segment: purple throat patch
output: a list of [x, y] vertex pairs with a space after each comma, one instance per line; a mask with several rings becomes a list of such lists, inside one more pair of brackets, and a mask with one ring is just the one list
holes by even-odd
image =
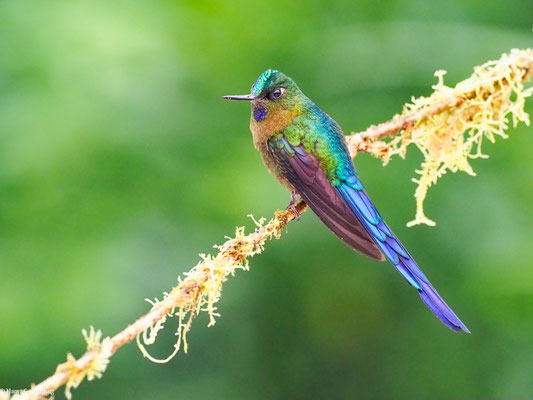
[[254, 119], [257, 121], [261, 121], [262, 120], [266, 117], [267, 113], [267, 110], [264, 108], [259, 108], [253, 110]]

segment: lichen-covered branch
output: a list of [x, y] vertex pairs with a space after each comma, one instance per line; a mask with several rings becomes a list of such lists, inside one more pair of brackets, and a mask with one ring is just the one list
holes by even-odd
[[[402, 113], [389, 121], [348, 137], [348, 144], [352, 155], [365, 151], [381, 158], [385, 163], [394, 155], [405, 156], [407, 147], [414, 143], [426, 157], [419, 172], [418, 188], [415, 194], [417, 201], [417, 215], [414, 223], [433, 223], [424, 216], [422, 206], [428, 187], [448, 170], [474, 173], [468, 163], [468, 158], [483, 157], [480, 146], [484, 136], [493, 142], [496, 135], [506, 137], [507, 118], [510, 113], [514, 125], [520, 121], [528, 123], [528, 116], [523, 110], [525, 97], [531, 95], [533, 88], [525, 89], [522, 84], [533, 77], [533, 50], [514, 50], [497, 61], [488, 63], [475, 69], [474, 75], [452, 88], [445, 86], [442, 80], [443, 72], [437, 72], [439, 80], [431, 96], [412, 100], [412, 104], [406, 105]], [[113, 337], [102, 338], [101, 332], [92, 329], [83, 332], [87, 345], [87, 352], [77, 359], [69, 354], [66, 362], [59, 365], [53, 375], [29, 389], [16, 394], [0, 391], [0, 400], [9, 399], [23, 400], [48, 398], [58, 388], [65, 385], [67, 398], [71, 398], [71, 389], [77, 387], [85, 378], [89, 380], [102, 377], [110, 358], [119, 348], [135, 339], [143, 354], [154, 362], [166, 362], [181, 349], [187, 351], [187, 333], [195, 316], [202, 312], [208, 313], [210, 320], [209, 325], [213, 325], [218, 314], [215, 305], [220, 297], [223, 283], [239, 269], [248, 270], [248, 259], [263, 251], [266, 241], [272, 238], [279, 238], [289, 222], [297, 216], [290, 210], [277, 213], [268, 223], [263, 219], [256, 221], [256, 230], [246, 235], [243, 228], [237, 228], [235, 236], [217, 248], [217, 256], [201, 255], [202, 260], [179, 280], [178, 285], [160, 299], [150, 300], [152, 307], [150, 311]], [[153, 343], [168, 318], [174, 316], [179, 319], [175, 348], [167, 358], [161, 360], [153, 358], [145, 348]], [[296, 206], [297, 212], [303, 212], [307, 206], [301, 200]], [[382, 140], [388, 137], [393, 137], [387, 141]]]
[[[521, 121], [529, 126], [529, 115], [524, 111], [525, 99], [533, 94], [533, 87], [525, 89], [523, 84], [533, 78], [533, 49], [521, 50], [514, 49], [508, 54], [504, 54], [498, 61], [490, 61], [474, 69], [473, 75], [452, 88], [445, 85], [443, 81], [444, 71], [437, 71], [438, 83], [433, 87], [434, 91], [429, 97], [413, 98], [411, 104], [405, 105], [402, 113], [394, 117], [391, 121], [370, 127], [366, 131], [350, 135], [348, 139], [350, 150], [353, 156], [359, 151], [367, 151], [387, 163], [394, 154], [404, 158], [409, 144], [416, 145], [425, 158], [417, 172], [421, 176], [413, 181], [418, 184], [415, 194], [416, 202], [416, 217], [408, 226], [424, 223], [430, 225], [436, 224], [426, 217], [423, 210], [423, 203], [429, 187], [448, 171], [462, 171], [475, 176], [468, 159], [488, 157], [481, 151], [483, 138], [493, 142], [497, 136], [507, 138], [506, 132], [511, 118], [513, 128]], [[393, 136], [388, 142], [381, 139]]]
[[[151, 344], [167, 318], [171, 316], [177, 316], [181, 322], [177, 332], [179, 337], [175, 353], [182, 343], [186, 352], [186, 334], [194, 317], [201, 311], [207, 312], [211, 319], [210, 325], [214, 324], [214, 318], [218, 315], [214, 305], [220, 297], [223, 281], [240, 269], [248, 269], [248, 259], [262, 252], [266, 241], [272, 238], [279, 238], [288, 223], [296, 217], [295, 211], [277, 211], [274, 216], [267, 224], [265, 218], [258, 221], [252, 218], [256, 225], [255, 231], [245, 236], [243, 226], [236, 229], [235, 237], [227, 239], [225, 243], [214, 247], [218, 249], [216, 256], [201, 255], [202, 260], [179, 281], [178, 285], [165, 295], [161, 301], [155, 301], [150, 311], [113, 337], [101, 340], [101, 332], [91, 328], [89, 332], [83, 332], [88, 345], [87, 352], [76, 360], [70, 353], [65, 363], [59, 365], [53, 375], [26, 391], [11, 397], [16, 400], [43, 399], [43, 394], [51, 393], [66, 384], [66, 397], [71, 399], [71, 389], [77, 387], [86, 376], [90, 380], [100, 377], [105, 370], [111, 356], [123, 345], [144, 334], [145, 344]], [[297, 212], [303, 212], [307, 206], [301, 201], [295, 205]], [[0, 393], [0, 399], [9, 398], [8, 392]]]

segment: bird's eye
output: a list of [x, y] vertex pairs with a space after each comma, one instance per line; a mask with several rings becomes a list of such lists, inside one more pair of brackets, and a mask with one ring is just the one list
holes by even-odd
[[285, 89], [283, 88], [277, 88], [270, 92], [269, 96], [268, 96], [270, 100], [277, 100], [281, 98], [285, 92]]

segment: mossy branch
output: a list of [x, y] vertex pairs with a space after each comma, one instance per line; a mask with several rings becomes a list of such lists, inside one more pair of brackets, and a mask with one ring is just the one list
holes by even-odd
[[[415, 99], [390, 121], [369, 128], [363, 132], [353, 134], [347, 137], [349, 148], [353, 156], [362, 151], [370, 152], [387, 163], [394, 154], [404, 157], [408, 146], [415, 143], [424, 156], [416, 193], [417, 213], [414, 223], [434, 223], [424, 216], [422, 205], [428, 188], [448, 170], [474, 174], [468, 162], [468, 158], [485, 157], [481, 152], [481, 143], [484, 137], [494, 142], [495, 136], [507, 137], [504, 131], [508, 126], [508, 114], [512, 116], [513, 126], [520, 121], [530, 123], [524, 109], [525, 98], [531, 95], [533, 88], [525, 89], [523, 84], [533, 77], [533, 50], [514, 50], [497, 61], [487, 63], [477, 68], [471, 77], [452, 88], [445, 86], [442, 80], [443, 72], [437, 72], [439, 80], [431, 96]], [[223, 283], [239, 269], [248, 270], [248, 259], [262, 252], [267, 240], [280, 237], [289, 222], [297, 216], [293, 211], [277, 211], [267, 224], [265, 219], [255, 220], [256, 230], [246, 236], [243, 228], [237, 228], [235, 238], [229, 238], [222, 246], [214, 246], [219, 250], [216, 256], [201, 255], [202, 261], [180, 279], [178, 284], [160, 300], [150, 301], [152, 307], [150, 311], [113, 337], [101, 338], [101, 332], [91, 328], [89, 332], [82, 330], [87, 343], [87, 352], [76, 360], [69, 352], [66, 362], [59, 365], [53, 375], [29, 389], [16, 394], [9, 391], [0, 392], [0, 399], [38, 399], [47, 398], [65, 384], [67, 398], [71, 398], [71, 389], [76, 387], [86, 378], [90, 380], [101, 377], [109, 363], [109, 359], [120, 347], [136, 338], [143, 355], [155, 362], [166, 362], [182, 348], [187, 351], [186, 335], [195, 316], [202, 311], [208, 312], [210, 319], [209, 326], [213, 325], [217, 316], [215, 305], [220, 297]], [[173, 351], [167, 359], [159, 360], [150, 356], [144, 347], [153, 343], [168, 317], [178, 316], [177, 342]], [[297, 212], [303, 212], [307, 206], [300, 201], [296, 206]]]
[[[508, 54], [504, 54], [498, 61], [490, 61], [474, 69], [473, 75], [452, 88], [444, 85], [443, 78], [445, 71], [437, 71], [438, 83], [433, 86], [434, 92], [428, 97], [413, 98], [411, 104], [406, 104], [401, 114], [394, 117], [391, 121], [370, 127], [366, 131], [352, 134], [348, 139], [350, 150], [353, 156], [359, 151], [366, 151], [383, 160], [386, 165], [393, 155], [398, 155], [404, 158], [409, 144], [416, 145], [425, 158], [417, 172], [421, 177], [412, 180], [418, 185], [415, 193], [416, 203], [416, 217], [407, 226], [419, 224], [436, 225], [424, 215], [423, 204], [429, 187], [448, 171], [462, 171], [475, 176], [468, 159], [488, 157], [480, 151], [484, 139], [494, 142], [497, 135], [505, 139], [510, 117], [514, 128], [520, 121], [529, 126], [529, 115], [524, 111], [525, 99], [533, 94], [533, 87], [525, 89], [523, 85], [533, 77], [533, 49], [521, 50], [514, 49]], [[395, 136], [388, 141], [381, 140], [390, 136]]]

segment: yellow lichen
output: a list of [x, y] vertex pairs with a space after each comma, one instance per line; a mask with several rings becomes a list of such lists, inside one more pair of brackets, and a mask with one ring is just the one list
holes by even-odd
[[[395, 118], [403, 118], [407, 121], [403, 130], [389, 141], [364, 141], [364, 149], [383, 159], [385, 164], [395, 155], [404, 157], [410, 144], [417, 146], [424, 158], [420, 168], [415, 172], [420, 176], [413, 180], [418, 186], [415, 192], [416, 204], [416, 217], [408, 225], [424, 224], [436, 225], [424, 215], [423, 204], [429, 187], [448, 171], [454, 172], [461, 171], [471, 175], [476, 175], [469, 162], [472, 158], [488, 158], [481, 150], [484, 139], [494, 142], [496, 137], [507, 138], [506, 132], [510, 120], [514, 128], [520, 121], [529, 126], [529, 115], [524, 111], [525, 99], [533, 93], [533, 88], [524, 88], [524, 83], [533, 75], [533, 50], [515, 50], [503, 55], [500, 60], [488, 62], [474, 69], [473, 75], [453, 88], [445, 85], [443, 78], [445, 71], [436, 71], [437, 84], [433, 86], [434, 92], [428, 97], [413, 98], [411, 103], [406, 105], [401, 115]], [[421, 116], [419, 120], [411, 121], [407, 118], [414, 116]]]
[[102, 331], [96, 330], [91, 326], [88, 332], [83, 328], [82, 333], [87, 343], [87, 352], [94, 353], [91, 360], [84, 368], [79, 368], [74, 357], [71, 353], [67, 354], [67, 361], [59, 365], [57, 371], [69, 371], [69, 378], [65, 385], [65, 395], [68, 400], [72, 398], [71, 390], [78, 387], [85, 377], [90, 381], [96, 378], [101, 378], [106, 369], [112, 354], [112, 344], [108, 336], [102, 340]]
[[[187, 336], [194, 318], [201, 312], [207, 313], [209, 317], [209, 327], [216, 323], [216, 318], [220, 316], [215, 305], [220, 299], [223, 284], [227, 279], [229, 275], [234, 275], [237, 270], [248, 270], [248, 258], [263, 252], [265, 241], [273, 237], [279, 238], [281, 232], [293, 215], [286, 211], [282, 212], [278, 211], [273, 219], [266, 224], [266, 219], [255, 220], [253, 216], [249, 215], [256, 226], [256, 230], [246, 236], [244, 227], [237, 227], [234, 238], [226, 237], [226, 242], [222, 245], [213, 247], [219, 250], [216, 256], [200, 254], [201, 261], [190, 271], [184, 274], [184, 278], [178, 278], [178, 285], [169, 293], [164, 293], [164, 299], [179, 293], [189, 296], [187, 301], [180, 302], [180, 306], [173, 309], [141, 334], [137, 336], [137, 344], [143, 355], [152, 361], [158, 363], [166, 363], [178, 353], [182, 346], [185, 353], [188, 351]], [[149, 354], [145, 347], [154, 344], [160, 330], [164, 327], [168, 317], [178, 317], [178, 326], [175, 333], [177, 339], [172, 352], [169, 356], [163, 359], [156, 358]], [[153, 301], [146, 299], [156, 308], [161, 302], [157, 299]], [[306, 206], [300, 203], [300, 212]]]

